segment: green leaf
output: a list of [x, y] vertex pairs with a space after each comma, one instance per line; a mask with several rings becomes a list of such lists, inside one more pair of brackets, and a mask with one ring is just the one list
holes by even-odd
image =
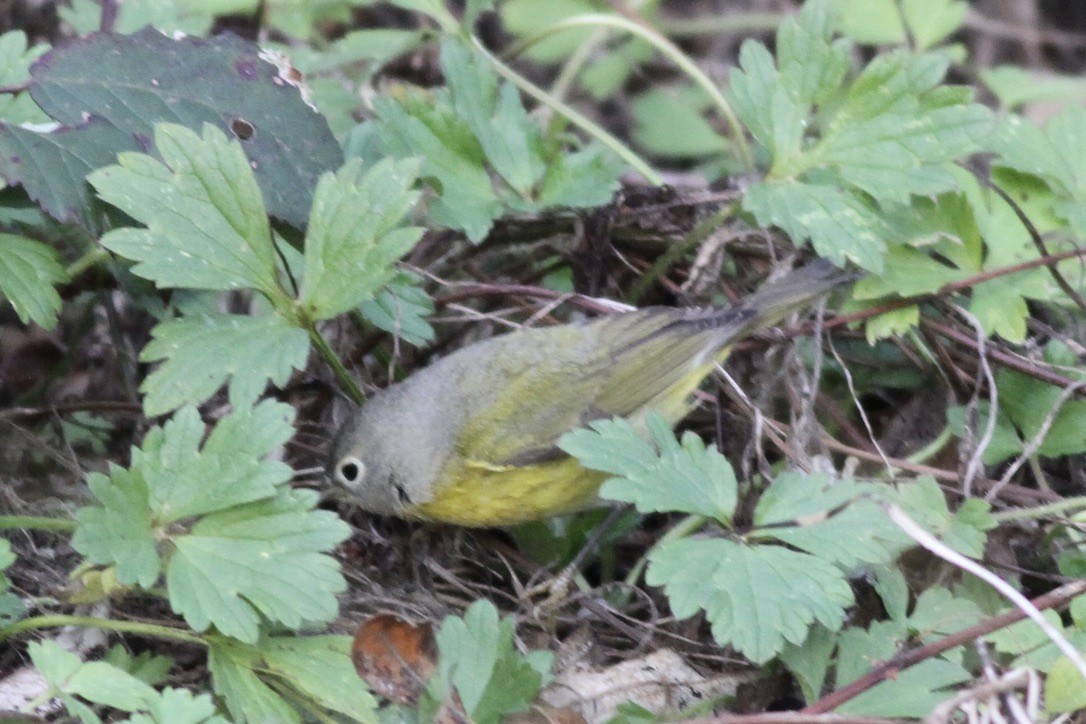
[[360, 308], [362, 316], [373, 325], [413, 345], [422, 346], [432, 342], [435, 336], [434, 329], [426, 319], [435, 312], [432, 298], [419, 285], [421, 280], [418, 275], [402, 270], [398, 270], [391, 281], [371, 299], [363, 302]]
[[137, 583], [145, 588], [151, 587], [159, 578], [161, 566], [146, 482], [138, 472], [117, 467], [111, 464], [109, 477], [97, 472], [90, 472], [87, 477], [89, 489], [99, 505], [83, 507], [75, 513], [77, 528], [72, 539], [72, 546], [91, 562], [116, 566], [118, 580], [126, 584]]
[[209, 694], [194, 695], [191, 691], [167, 687], [158, 692], [158, 696], [147, 702], [145, 706], [148, 714], [135, 714], [127, 720], [128, 724], [228, 724], [228, 720], [217, 714], [215, 703]]
[[193, 629], [203, 631], [213, 624], [219, 631], [248, 643], [256, 642], [262, 617], [296, 630], [309, 623], [330, 621], [338, 611], [335, 594], [347, 588], [337, 562], [325, 553], [348, 537], [351, 529], [332, 512], [313, 510], [320, 496], [313, 490], [280, 490], [276, 497], [209, 514], [198, 521], [188, 534], [174, 539], [175, 550], [165, 574], [171, 607], [182, 615]]
[[261, 616], [295, 629], [306, 623], [329, 620], [336, 612], [335, 594], [345, 586], [335, 560], [323, 554], [348, 536], [350, 530], [332, 513], [314, 511], [316, 492], [284, 489], [293, 472], [282, 462], [260, 459], [291, 437], [293, 410], [287, 405], [267, 400], [254, 408], [239, 410], [222, 419], [201, 446], [206, 430], [194, 408], [183, 408], [165, 426], [149, 431], [141, 449], [133, 450], [131, 470], [112, 468], [110, 477], [94, 473], [88, 478], [98, 505], [85, 507], [76, 514], [78, 525], [72, 544], [92, 562], [115, 565], [120, 582], [153, 586], [164, 567], [170, 603], [198, 631], [211, 625], [248, 642], [256, 639]]
[[[172, 122], [198, 130], [205, 122], [231, 133], [239, 125], [252, 129], [244, 134], [244, 148], [270, 213], [298, 228], [304, 225], [319, 174], [340, 166], [343, 155], [324, 118], [307, 104], [287, 73], [274, 64], [275, 58], [253, 43], [228, 34], [210, 40], [197, 37], [171, 38], [149, 27], [133, 34], [97, 33], [54, 49], [33, 66], [30, 93], [42, 108], [63, 127], [55, 133], [80, 138], [85, 120], [94, 118], [118, 132], [105, 163], [111, 163], [118, 151], [146, 150], [156, 122]], [[70, 205], [84, 179], [65, 178], [63, 195]], [[77, 139], [68, 143], [77, 158], [86, 155]], [[0, 158], [10, 153], [0, 142]]]
[[973, 675], [958, 664], [942, 659], [929, 659], [897, 673], [893, 679], [885, 681], [838, 707], [835, 711], [843, 714], [909, 718], [920, 719], [929, 714], [939, 704], [951, 696], [950, 687], [973, 679]]
[[0, 233], [0, 293], [7, 297], [23, 323], [33, 321], [49, 331], [55, 326], [57, 313], [61, 305], [61, 299], [53, 286], [67, 281], [68, 276], [55, 251], [42, 243], [23, 237], [10, 234]]
[[445, 699], [454, 689], [471, 720], [484, 724], [497, 723], [506, 715], [528, 710], [549, 674], [552, 656], [547, 652], [532, 652], [522, 656], [514, 646], [514, 621], [510, 618], [500, 619], [496, 608], [485, 598], [472, 604], [461, 618], [451, 616], [445, 619], [437, 635], [439, 655], [438, 672], [431, 681], [427, 692], [432, 708]]
[[[1019, 431], [1024, 442], [1030, 442], [1037, 436], [1046, 420], [1050, 417], [1062, 392], [1059, 388], [1023, 374], [1008, 370], [1000, 370], [996, 376], [1000, 404], [1010, 420]], [[1045, 457], [1061, 457], [1086, 451], [1086, 401], [1072, 397], [1064, 402], [1053, 419], [1040, 447], [1037, 452]]]
[[801, 645], [786, 644], [780, 655], [781, 660], [795, 678], [801, 689], [805, 701], [811, 702], [820, 697], [830, 666], [833, 662], [833, 653], [837, 645], [838, 637], [837, 633], [819, 625], [815, 625], [809, 629], [808, 635]]
[[1046, 681], [1045, 692], [1045, 705], [1048, 711], [1054, 714], [1069, 713], [1086, 708], [1086, 681], [1073, 662], [1065, 656], [1058, 660], [1049, 673]]
[[544, 177], [538, 190], [537, 207], [563, 206], [568, 207], [589, 207], [603, 205], [610, 201], [617, 187], [616, 179], [621, 172], [622, 166], [617, 157], [598, 145], [593, 145], [575, 152], [557, 154], [549, 159]]
[[849, 0], [831, 0], [837, 27], [841, 33], [859, 42], [873, 45], [902, 44], [908, 39], [897, 0], [866, 0], [860, 3], [856, 3]]
[[887, 203], [908, 204], [913, 196], [936, 194], [958, 187], [951, 163], [978, 150], [990, 131], [993, 117], [985, 107], [971, 102], [969, 90], [940, 85], [948, 63], [942, 55], [914, 55], [903, 50], [877, 57], [850, 82], [848, 78], [850, 46], [846, 41], [833, 42], [826, 1], [809, 0], [797, 17], [783, 22], [776, 38], [777, 61], [764, 45], [749, 40], [740, 51], [740, 68], [732, 74], [731, 99], [740, 118], [773, 158], [766, 181], [749, 187], [743, 206], [764, 226], [777, 225], [799, 243], [809, 237], [819, 254], [841, 264], [846, 258], [875, 273], [882, 273], [887, 240], [894, 238], [879, 209]]
[[796, 240], [810, 238], [817, 253], [841, 266], [849, 260], [874, 273], [882, 273], [887, 234], [884, 222], [869, 203], [839, 186], [767, 181], [750, 185], [744, 200], [744, 207], [755, 216], [761, 226], [778, 226]]
[[641, 512], [682, 512], [713, 517], [725, 522], [729, 521], [737, 503], [737, 483], [731, 466], [718, 451], [706, 447], [703, 441], [691, 432], [684, 435], [680, 446], [665, 419], [653, 413], [646, 418], [654, 443], [647, 443], [629, 422], [623, 419], [601, 420], [590, 423], [591, 430], [581, 429], [562, 436], [558, 447], [580, 460], [585, 467], [617, 475], [603, 484], [600, 493], [604, 498], [634, 503]]
[[955, 188], [956, 182], [947, 165], [951, 161], [977, 150], [992, 128], [992, 115], [980, 104], [944, 104], [938, 94], [928, 97], [946, 73], [947, 61], [938, 55], [914, 56], [904, 50], [874, 59], [853, 83], [843, 105], [816, 146], [810, 152], [807, 164], [835, 167], [846, 182], [853, 184], [874, 197], [907, 203], [911, 195], [932, 195]]
[[383, 98], [374, 99], [374, 110], [378, 118], [377, 133], [387, 152], [401, 158], [419, 157], [423, 159], [420, 175], [436, 179], [439, 189], [439, 197], [432, 211], [433, 222], [463, 229], [471, 241], [478, 241], [485, 237], [493, 220], [501, 213], [501, 203], [491, 184], [481, 146], [464, 123], [454, 115], [450, 107], [412, 93], [399, 101]]
[[441, 66], [445, 74], [453, 109], [466, 124], [481, 145], [489, 163], [517, 193], [528, 197], [545, 172], [541, 134], [537, 125], [530, 120], [513, 85], [507, 82], [499, 83], [490, 63], [479, 54], [455, 40], [446, 38], [441, 43]]
[[908, 618], [908, 628], [922, 640], [930, 640], [962, 630], [978, 623], [985, 618], [985, 614], [977, 603], [967, 598], [956, 596], [948, 589], [938, 586], [934, 586], [923, 591], [918, 597], [911, 613]]
[[[180, 33], [198, 36], [207, 35], [215, 16], [199, 3], [183, 0], [128, 0], [118, 6], [113, 27], [116, 32], [124, 34], [135, 33], [149, 24], [165, 35]], [[78, 35], [86, 35], [98, 31], [101, 24], [102, 7], [91, 0], [72, 0], [71, 7], [58, 6], [57, 10], [62, 20], [73, 28]], [[232, 11], [230, 7], [218, 7], [219, 13], [226, 14]]]
[[958, 0], [902, 0], [901, 11], [917, 50], [924, 51], [944, 40], [960, 28], [968, 12], [968, 3]]
[[721, 645], [730, 645], [756, 663], [765, 662], [782, 651], [786, 643], [799, 644], [806, 638], [810, 626], [816, 622], [832, 630], [838, 629], [843, 621], [845, 607], [854, 603], [851, 589], [839, 568], [815, 556], [775, 546], [747, 546], [723, 539], [687, 539], [664, 544], [650, 551], [646, 580], [649, 584], [663, 586], [674, 614], [683, 619], [704, 608], [715, 638]]
[[124, 228], [111, 231], [100, 240], [104, 247], [138, 262], [133, 271], [163, 287], [228, 290], [243, 287], [254, 288], [273, 298], [283, 295], [278, 285], [276, 259], [261, 195], [241, 146], [210, 125], [205, 126], [202, 137], [182, 126], [163, 124], [156, 127], [155, 142], [163, 162], [143, 154], [121, 153], [118, 165], [99, 170], [87, 177], [101, 197], [144, 225], [146, 229]]
[[706, 157], [726, 152], [729, 147], [727, 140], [702, 116], [707, 104], [703, 94], [695, 94], [693, 88], [686, 87], [675, 89], [652, 89], [633, 99], [631, 110], [635, 123], [633, 135], [639, 145], [653, 155], [664, 158], [689, 159], [702, 160]]
[[[888, 544], [902, 538], [874, 500], [863, 498], [878, 493], [876, 486], [846, 480], [834, 481], [829, 474], [805, 474], [792, 472], [779, 475], [760, 497], [754, 513], [754, 524], [759, 527], [774, 526], [756, 534], [776, 539], [825, 560], [849, 567], [864, 563], [888, 563], [894, 549], [888, 549]], [[783, 527], [779, 524], [795, 521], [794, 525]]]
[[280, 388], [288, 381], [293, 370], [304, 368], [309, 350], [309, 339], [305, 331], [291, 324], [277, 314], [262, 317], [224, 315], [188, 317], [162, 322], [152, 329], [152, 341], [141, 351], [140, 360], [145, 362], [164, 361], [161, 365], [145, 379], [141, 387], [144, 409], [149, 416], [161, 415], [185, 405], [203, 403], [230, 377], [229, 399], [235, 409], [251, 406], [261, 394], [269, 380]]
[[167, 656], [156, 655], [149, 651], [145, 651], [135, 655], [130, 654], [122, 645], [116, 644], [110, 648], [101, 660], [132, 675], [149, 685], [154, 686], [164, 683], [167, 679], [170, 670], [175, 663], [173, 659]]
[[232, 719], [237, 722], [283, 722], [293, 724], [302, 722], [302, 718], [284, 698], [258, 675], [264, 671], [259, 649], [223, 637], [209, 636], [208, 665], [215, 692], [224, 700]]
[[421, 227], [398, 227], [419, 196], [411, 190], [416, 178], [419, 164], [415, 161], [394, 161], [387, 158], [363, 174], [361, 161], [353, 160], [336, 173], [324, 176], [318, 185], [306, 239], [304, 280], [299, 303], [312, 319], [328, 319], [355, 307], [369, 299], [395, 275], [394, 263], [415, 245], [422, 233]]
[[951, 547], [968, 556], [980, 559], [983, 555], [987, 531], [995, 527], [995, 522], [989, 511], [989, 505], [981, 499], [969, 499], [953, 516], [949, 511], [944, 494], [931, 476], [921, 476], [914, 481], [898, 485], [896, 494], [897, 500], [911, 517], [926, 530], [939, 537]]
[[[47, 45], [38, 45], [28, 49], [27, 35], [21, 30], [13, 30], [0, 35], [0, 85], [7, 87], [17, 87], [27, 82], [30, 76], [29, 66], [47, 50]], [[0, 119], [13, 124], [32, 124], [49, 122], [49, 118], [26, 93], [20, 94], [4, 94], [0, 99]]]
[[8, 183], [21, 185], [30, 197], [39, 203], [44, 210], [59, 221], [76, 221], [88, 230], [97, 231], [101, 209], [86, 182], [87, 175], [94, 170], [115, 161], [119, 150], [134, 150], [137, 145], [132, 135], [111, 125], [99, 116], [91, 116], [77, 126], [59, 129], [51, 133], [42, 133], [6, 123], [0, 123], [0, 172]]
[[281, 686], [288, 686], [326, 709], [344, 714], [354, 721], [375, 721], [377, 703], [356, 671], [350, 655], [351, 640], [348, 636], [319, 636], [277, 637], [261, 640], [260, 649], [267, 676], [277, 677]]
[[32, 662], [49, 683], [52, 691], [80, 697], [89, 701], [125, 711], [134, 711], [142, 708], [145, 702], [154, 699], [157, 694], [150, 686], [124, 671], [104, 662], [83, 662], [77, 655], [64, 650], [53, 641], [31, 642], [28, 649]]

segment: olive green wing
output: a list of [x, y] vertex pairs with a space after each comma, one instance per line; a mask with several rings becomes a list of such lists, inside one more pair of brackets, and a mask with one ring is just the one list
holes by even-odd
[[505, 379], [481, 397], [467, 417], [469, 421], [459, 442], [462, 456], [481, 465], [522, 465], [556, 459], [563, 455], [555, 445], [560, 436], [597, 418], [636, 416], [652, 408], [674, 421], [686, 413], [686, 398], [712, 367], [712, 354], [721, 330], [692, 330], [679, 310], [656, 308], [604, 318], [587, 323], [514, 334], [496, 339], [505, 348], [492, 350], [504, 363], [490, 376], [495, 380]]

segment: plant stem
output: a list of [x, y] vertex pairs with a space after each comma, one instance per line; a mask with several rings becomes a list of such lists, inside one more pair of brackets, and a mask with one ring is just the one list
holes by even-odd
[[1004, 522], [1038, 518], [1059, 515], [1076, 508], [1086, 508], [1086, 496], [1075, 496], [1056, 502], [1029, 508], [1003, 511], [992, 515], [993, 520], [1000, 523]]
[[0, 630], [0, 640], [28, 631], [66, 626], [78, 626], [139, 635], [154, 638], [184, 642], [206, 647], [210, 644], [202, 637], [184, 630], [172, 627], [135, 621], [123, 621], [96, 617], [56, 614], [26, 618]]
[[748, 170], [754, 170], [753, 155], [746, 139], [744, 129], [730, 105], [715, 83], [677, 46], [654, 29], [621, 16], [591, 13], [571, 17], [555, 23], [522, 40], [509, 51], [508, 55], [513, 56], [541, 40], [567, 29], [578, 27], [608, 27], [628, 32], [647, 41], [668, 58], [706, 93], [728, 124], [731, 138], [741, 165]]
[[721, 209], [701, 222], [679, 243], [671, 245], [661, 256], [656, 259], [651, 268], [634, 281], [627, 298], [631, 304], [637, 305], [653, 283], [665, 274], [669, 268], [690, 250], [698, 246], [710, 236], [736, 209], [736, 204], [732, 203]]
[[645, 161], [619, 140], [600, 126], [583, 115], [570, 106], [552, 96], [520, 75], [488, 51], [477, 38], [472, 37], [472, 43], [492, 64], [497, 72], [518, 87], [528, 95], [565, 116], [571, 122], [598, 140], [625, 161], [653, 185], [664, 185], [664, 178]]
[[26, 516], [12, 515], [10, 516], [0, 516], [0, 529], [22, 529], [39, 530], [63, 533], [72, 533], [78, 525], [75, 520], [54, 518], [42, 516]]
[[338, 357], [317, 329], [316, 324], [311, 322], [305, 326], [311, 340], [320, 355], [332, 369], [335, 377], [340, 386], [351, 398], [355, 403], [360, 405], [364, 402], [365, 398], [360, 389]]
[[89, 248], [85, 253], [66, 267], [66, 272], [69, 278], [74, 278], [89, 268], [110, 257], [110, 253], [105, 249], [99, 246], [95, 245]]

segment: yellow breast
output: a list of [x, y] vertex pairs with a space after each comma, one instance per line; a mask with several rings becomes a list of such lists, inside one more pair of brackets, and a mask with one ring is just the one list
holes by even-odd
[[408, 513], [413, 517], [474, 527], [491, 527], [511, 525], [584, 509], [594, 504], [599, 486], [608, 476], [603, 473], [584, 469], [575, 459], [567, 458], [556, 461], [524, 466], [497, 466], [471, 461], [464, 461], [453, 465], [443, 481], [436, 485], [432, 501], [414, 507]]

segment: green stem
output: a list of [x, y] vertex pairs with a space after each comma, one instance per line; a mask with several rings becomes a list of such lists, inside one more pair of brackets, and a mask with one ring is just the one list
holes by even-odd
[[360, 389], [338, 357], [317, 329], [315, 323], [308, 323], [305, 327], [312, 342], [321, 356], [332, 369], [334, 375], [341, 387], [351, 398], [357, 404], [361, 405], [365, 399]]
[[768, 12], [730, 12], [726, 15], [705, 15], [688, 18], [662, 19], [655, 23], [666, 35], [684, 37], [715, 36], [725, 34], [744, 34], [760, 32], [771, 32], [777, 30], [787, 14]]
[[1076, 496], [1048, 504], [1030, 508], [1010, 510], [993, 514], [993, 519], [997, 522], [1002, 522], [1031, 519], [1062, 514], [1069, 510], [1077, 508], [1086, 508], [1086, 496]]
[[[654, 549], [672, 541], [684, 538], [701, 528], [710, 519], [705, 516], [691, 515], [686, 517], [660, 538], [653, 547]], [[636, 586], [648, 562], [648, 556], [646, 552], [635, 564], [625, 579], [625, 583], [631, 588]]]
[[534, 44], [553, 35], [568, 29], [587, 26], [592, 27], [608, 27], [628, 32], [647, 41], [677, 66], [708, 95], [728, 124], [731, 138], [742, 166], [748, 170], [754, 170], [753, 156], [741, 124], [730, 105], [715, 83], [677, 46], [654, 29], [620, 16], [604, 14], [583, 14], [559, 21], [525, 38], [513, 47], [507, 55], [514, 56]]
[[57, 614], [26, 618], [0, 630], [0, 640], [28, 631], [66, 626], [78, 626], [122, 633], [127, 633], [154, 638], [184, 642], [205, 647], [209, 646], [208, 642], [201, 636], [177, 628], [135, 621], [125, 621], [86, 616]]
[[110, 254], [107, 250], [97, 245], [93, 245], [81, 256], [66, 267], [66, 272], [69, 278], [75, 278], [89, 268], [109, 258]]
[[39, 530], [63, 533], [73, 533], [77, 526], [76, 521], [68, 519], [61, 519], [42, 516], [25, 516], [12, 515], [8, 516], [0, 516], [0, 529], [22, 529]]
[[735, 210], [735, 204], [730, 204], [699, 223], [680, 243], [671, 245], [661, 256], [656, 259], [651, 268], [634, 281], [627, 298], [631, 304], [637, 305], [654, 282], [665, 274], [669, 268], [690, 250], [699, 245], [713, 233]]
[[488, 51], [477, 38], [472, 37], [471, 41], [476, 49], [491, 62], [496, 71], [531, 97], [565, 116], [571, 122], [601, 142], [625, 161], [653, 185], [664, 185], [664, 178], [628, 147], [607, 131], [565, 103], [553, 97], [545, 91], [524, 78]]
[[919, 450], [906, 457], [906, 461], [913, 463], [924, 463], [941, 451], [952, 438], [953, 434], [949, 426], [945, 426], [936, 438]]

